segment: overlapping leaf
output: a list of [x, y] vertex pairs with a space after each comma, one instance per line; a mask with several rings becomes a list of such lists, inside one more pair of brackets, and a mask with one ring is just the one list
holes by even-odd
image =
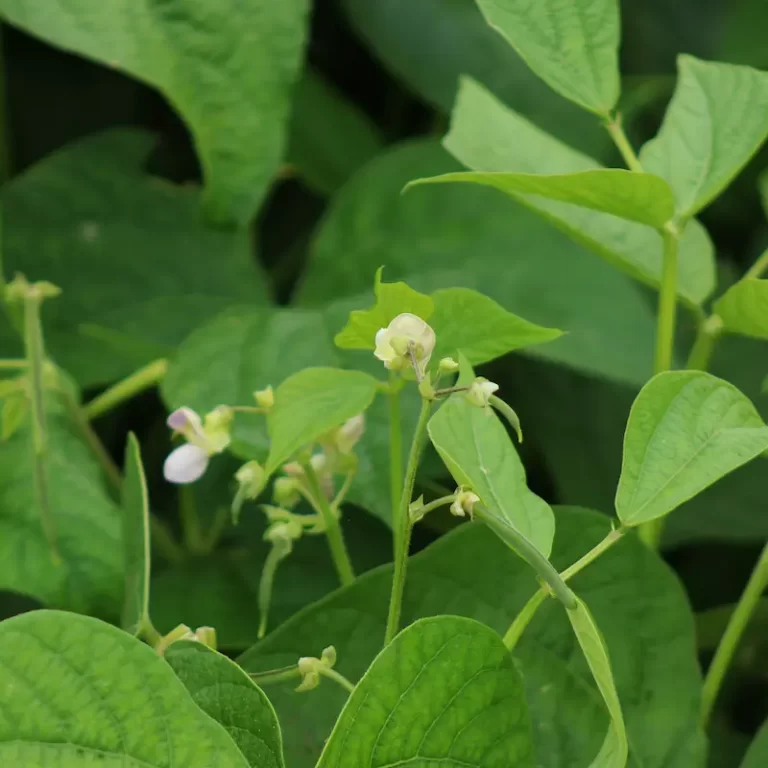
[[738, 282], [728, 289], [724, 295], [718, 299], [713, 308], [722, 320], [726, 331], [764, 340], [768, 340], [768, 279], [747, 278]]

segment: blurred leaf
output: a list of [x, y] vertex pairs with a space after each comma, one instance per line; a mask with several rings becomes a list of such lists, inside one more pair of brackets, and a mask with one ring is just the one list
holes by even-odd
[[218, 231], [206, 227], [200, 219], [196, 193], [144, 175], [141, 169], [152, 144], [147, 134], [122, 129], [91, 137], [61, 150], [13, 180], [2, 192], [4, 218], [3, 247], [6, 273], [21, 271], [31, 280], [47, 279], [63, 288], [63, 295], [46, 310], [47, 345], [59, 363], [84, 385], [100, 384], [131, 373], [134, 369], [170, 352], [192, 329], [234, 301], [267, 302], [265, 286], [251, 263], [248, 233]]
[[434, 310], [434, 304], [431, 298], [412, 289], [404, 282], [385, 283], [381, 281], [381, 267], [375, 274], [374, 289], [376, 304], [368, 310], [356, 310], [352, 311], [346, 325], [336, 335], [334, 341], [337, 346], [344, 349], [374, 349], [376, 345], [375, 340], [376, 333], [382, 328], [386, 328], [393, 319], [403, 313], [411, 313], [427, 321]]
[[149, 595], [151, 566], [149, 528], [149, 501], [145, 475], [138, 441], [133, 433], [129, 433], [126, 449], [126, 462], [122, 492], [122, 508], [123, 540], [125, 564], [125, 599], [121, 623], [122, 629], [138, 637], [149, 622]]
[[[476, 493], [487, 510], [488, 516], [499, 520], [503, 526], [508, 525], [518, 532], [546, 557], [550, 554], [555, 531], [555, 520], [550, 506], [528, 488], [524, 469], [507, 430], [491, 407], [481, 408], [469, 402], [464, 393], [456, 393], [449, 398], [430, 419], [428, 429], [430, 439], [449, 470], [457, 486], [465, 486]], [[463, 359], [462, 368], [458, 384], [468, 386], [475, 374]]]
[[766, 22], [764, 0], [729, 0], [722, 7], [725, 17], [722, 23], [722, 36], [716, 57], [732, 63], [743, 64], [765, 69], [768, 65], [768, 51], [765, 44]]
[[609, 728], [601, 749], [590, 765], [594, 768], [623, 768], [627, 765], [628, 749], [628, 742], [621, 708], [606, 647], [600, 631], [586, 604], [576, 596], [576, 607], [566, 612], [610, 716]]
[[[473, 170], [485, 172], [507, 172], [517, 174], [593, 174], [601, 168], [596, 161], [575, 151], [539, 130], [515, 112], [505, 107], [477, 83], [464, 79], [452, 116], [451, 128], [443, 143], [457, 159]], [[562, 202], [507, 189], [507, 193], [598, 254], [612, 265], [644, 283], [658, 287], [662, 270], [662, 243], [660, 235], [647, 227], [602, 212], [587, 210]], [[705, 230], [697, 222], [690, 222], [682, 239], [678, 275], [678, 291], [682, 299], [695, 305], [704, 301], [715, 287], [713, 247]]]
[[540, 325], [562, 329], [567, 333], [551, 343], [526, 349], [526, 354], [542, 357], [615, 379], [640, 383], [646, 380], [652, 368], [655, 319], [653, 311], [631, 283], [534, 216], [492, 191], [472, 185], [446, 185], [418, 188], [401, 197], [399, 192], [410, 179], [457, 170], [457, 164], [432, 142], [411, 142], [392, 149], [359, 172], [336, 196], [312, 244], [310, 267], [298, 294], [300, 306], [325, 306], [330, 328], [342, 327], [350, 310], [365, 304], [376, 268], [386, 263], [388, 277], [405, 280], [423, 293], [459, 285], [482, 292], [516, 314]]
[[172, 644], [165, 653], [164, 658], [190, 693], [196, 705], [214, 720], [222, 725], [247, 761], [250, 768], [283, 768], [282, 737], [276, 714], [266, 695], [255, 684], [242, 669], [226, 657], [198, 642], [180, 641]]
[[616, 496], [616, 512], [625, 525], [637, 525], [665, 515], [733, 470], [753, 459], [768, 448], [768, 428], [748, 398], [730, 383], [706, 373], [694, 371], [660, 373], [641, 390], [630, 411], [625, 438], [622, 471]]
[[675, 193], [678, 213], [682, 217], [692, 216], [718, 196], [761, 146], [768, 135], [768, 73], [741, 66], [700, 61], [690, 56], [681, 55], [678, 60], [679, 77], [677, 86], [658, 135], [643, 147], [639, 158], [646, 171], [660, 175], [667, 180]]
[[534, 4], [521, 0], [476, 0], [490, 25], [502, 34], [534, 71], [558, 93], [600, 116], [608, 116], [619, 98], [619, 72], [618, 55], [620, 30], [618, 0], [578, 0], [578, 4], [563, 4], [557, 0], [539, 0]]
[[469, 172], [448, 174], [427, 179], [415, 180], [411, 185], [430, 183], [475, 183], [494, 188], [516, 199], [519, 194], [532, 195], [583, 207], [657, 228], [661, 227], [674, 216], [674, 199], [668, 186], [659, 176], [616, 169], [599, 169], [568, 174], [488, 173]]
[[[697, 721], [701, 682], [695, 647], [692, 617], [682, 587], [662, 561], [633, 536], [628, 536], [572, 580], [573, 587], [589, 604], [605, 638], [628, 730], [632, 760], [646, 768], [703, 768], [705, 740]], [[598, 751], [608, 725], [605, 710], [562, 607], [551, 599], [541, 607], [515, 649], [531, 712], [538, 765], [544, 768], [583, 768]], [[483, 525], [462, 525], [410, 561], [403, 608], [405, 622], [448, 612], [481, 620], [501, 634], [539, 586], [531, 570]], [[249, 672], [263, 671], [294, 663], [297, 657], [333, 644], [338, 653], [337, 669], [349, 679], [358, 680], [382, 646], [392, 570], [380, 568], [302, 612], [250, 650], [239, 660]], [[297, 696], [289, 686], [275, 686], [269, 690], [284, 730], [287, 764], [297, 768], [312, 767], [347, 696], [336, 686], [324, 685], [307, 696]], [[611, 526], [605, 517], [583, 510], [560, 508], [552, 562], [560, 569], [570, 565], [605, 536]]]
[[554, 340], [563, 335], [561, 330], [536, 325], [506, 310], [491, 299], [478, 292], [465, 288], [447, 288], [432, 293], [436, 313], [430, 318], [430, 323], [436, 332], [437, 340], [433, 358], [438, 360], [448, 355], [453, 355], [460, 351], [471, 364], [476, 365], [493, 360], [517, 349]]
[[389, 0], [385, 3], [375, 0], [344, 0], [343, 4], [354, 27], [390, 71], [403, 80], [421, 97], [445, 113], [451, 112], [460, 75], [468, 75], [482, 83], [500, 99], [515, 108], [542, 128], [586, 151], [596, 154], [604, 152], [609, 143], [607, 135], [593, 117], [556, 94], [536, 76], [514, 51], [484, 20], [475, 0]]
[[357, 768], [376, 765], [458, 765], [474, 768], [491, 768], [502, 764], [511, 768], [533, 768], [534, 760], [530, 723], [522, 679], [500, 637], [490, 628], [466, 618], [440, 616], [417, 621], [398, 635], [375, 659], [350, 696], [336, 724], [318, 763], [318, 768]]
[[751, 745], [743, 762], [740, 768], [760, 768], [765, 765], [768, 760], [768, 722], [767, 720]]
[[713, 309], [723, 320], [725, 330], [736, 333], [760, 339], [768, 340], [768, 280], [752, 278], [747, 278], [737, 282], [721, 297], [714, 303]]
[[[12, 618], [0, 623], [0, 706], [5, 714], [0, 726], [0, 755], [4, 764], [30, 768], [43, 766], [126, 765], [161, 765], [168, 768], [248, 768], [245, 759], [223, 729], [195, 706], [189, 694], [168, 665], [153, 650], [121, 630], [92, 618], [53, 611], [36, 611]], [[29, 669], [45, 670], [45, 674], [29, 677]]]
[[303, 52], [307, 6], [306, 0], [285, 0], [279, 3], [257, 0], [245, 14], [237, 0], [227, 0], [212, 5], [201, 0], [159, 5], [145, 0], [137, 6], [112, 6], [90, 0], [62, 0], [53, 8], [18, 0], [0, 0], [0, 14], [10, 23], [57, 46], [118, 69], [159, 89], [182, 115], [195, 139], [207, 183], [206, 206], [215, 221], [246, 223], [256, 211], [281, 161], [292, 87], [298, 73]]
[[306, 69], [296, 88], [288, 139], [287, 162], [296, 168], [300, 176], [313, 191], [326, 196], [333, 194], [362, 166], [381, 150], [384, 142], [375, 124], [353, 103], [349, 101], [315, 70]]

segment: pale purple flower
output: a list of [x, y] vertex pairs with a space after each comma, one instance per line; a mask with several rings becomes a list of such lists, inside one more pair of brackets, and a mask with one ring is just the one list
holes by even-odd
[[204, 473], [208, 465], [210, 458], [208, 451], [197, 445], [190, 443], [185, 443], [172, 451], [165, 460], [163, 471], [165, 479], [172, 483], [179, 484], [188, 484], [197, 481]]

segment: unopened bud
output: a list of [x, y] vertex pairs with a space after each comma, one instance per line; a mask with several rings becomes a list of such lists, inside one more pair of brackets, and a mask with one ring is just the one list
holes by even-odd
[[477, 377], [470, 386], [469, 390], [465, 395], [467, 400], [474, 405], [478, 407], [484, 407], [488, 406], [490, 398], [499, 388], [498, 384], [494, 383], [483, 377]]
[[194, 635], [195, 639], [204, 645], [214, 650], [217, 650], [217, 637], [215, 628], [206, 626], [202, 627], [198, 627], [195, 631]]
[[274, 405], [275, 401], [273, 387], [269, 386], [262, 390], [256, 391], [253, 394], [255, 400], [258, 406], [267, 410], [271, 409]]
[[456, 494], [454, 502], [450, 505], [450, 511], [453, 515], [461, 517], [469, 516], [472, 519], [475, 504], [481, 500], [473, 491], [459, 489]]
[[285, 476], [277, 478], [273, 485], [273, 499], [275, 503], [282, 507], [291, 509], [297, 505], [300, 500], [299, 486], [299, 482], [296, 477]]
[[235, 474], [236, 480], [245, 499], [254, 500], [259, 496], [264, 487], [266, 479], [266, 473], [264, 469], [258, 461], [252, 460], [241, 466]]
[[349, 454], [361, 438], [365, 430], [365, 417], [363, 413], [360, 413], [346, 421], [338, 430], [335, 436], [335, 445], [338, 451], [343, 454]]
[[453, 373], [459, 370], [459, 363], [452, 358], [447, 357], [440, 360], [438, 368], [441, 373]]

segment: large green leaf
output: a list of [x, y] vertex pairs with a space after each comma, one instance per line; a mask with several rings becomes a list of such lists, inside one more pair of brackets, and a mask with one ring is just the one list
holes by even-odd
[[425, 183], [474, 183], [494, 188], [516, 199], [521, 194], [572, 204], [640, 223], [659, 229], [674, 216], [675, 204], [672, 192], [664, 180], [657, 176], [616, 169], [599, 169], [568, 174], [533, 174], [486, 172], [470, 172], [447, 174], [432, 178], [414, 181], [413, 185]]
[[[414, 142], [397, 146], [364, 168], [336, 196], [312, 244], [310, 267], [299, 292], [299, 303], [306, 306], [326, 306], [330, 328], [342, 328], [351, 309], [368, 305], [372, 278], [377, 268], [385, 263], [388, 280], [403, 280], [424, 293], [457, 285], [479, 290], [510, 311], [534, 323], [568, 332], [553, 342], [526, 350], [526, 354], [542, 357], [615, 379], [643, 383], [653, 368], [654, 311], [628, 281], [543, 222], [495, 192], [472, 185], [446, 185], [418, 188], [401, 197], [401, 189], [410, 179], [458, 170], [457, 164], [432, 142]], [[633, 225], [655, 237], [655, 233], [640, 225]]]
[[59, 561], [54, 556], [41, 524], [40, 503], [35, 481], [32, 427], [29, 415], [25, 416], [17, 432], [0, 446], [0, 587], [34, 597], [49, 606], [114, 618], [120, 614], [119, 606], [123, 593], [123, 558], [119, 511], [106, 492], [100, 467], [65, 415], [53, 407], [48, 412], [47, 470], [49, 489], [50, 510]]
[[736, 333], [760, 339], [768, 340], [768, 279], [747, 278], [738, 282], [727, 290], [725, 294], [716, 301], [713, 308], [723, 321], [725, 330]]
[[534, 4], [521, 0], [476, 0], [489, 24], [501, 33], [535, 72], [557, 92], [588, 110], [606, 118], [619, 98], [619, 75], [618, 54], [620, 31], [618, 0], [578, 0], [574, 3], [563, 3], [558, 0], [539, 0]]
[[635, 525], [663, 516], [724, 476], [768, 449], [768, 428], [749, 399], [730, 383], [704, 372], [685, 371], [663, 373], [656, 376], [641, 390], [630, 411], [624, 443], [622, 471], [616, 495], [616, 512], [626, 525]]
[[640, 160], [646, 171], [660, 175], [668, 181], [676, 196], [678, 213], [685, 217], [693, 215], [717, 197], [759, 148], [768, 135], [768, 73], [737, 65], [704, 62], [682, 54], [678, 60], [679, 79], [677, 87], [658, 135], [643, 147]]
[[768, 721], [763, 726], [750, 747], [740, 768], [760, 768], [765, 765], [768, 760]]
[[366, 410], [372, 402], [376, 394], [378, 383], [376, 379], [363, 372], [329, 368], [307, 368], [286, 379], [275, 391], [275, 404], [268, 416], [268, 428], [270, 439], [270, 448], [266, 466], [267, 473], [271, 474], [298, 451], [348, 419]]
[[202, 0], [174, 0], [164, 3], [140, 0], [130, 6], [82, 0], [61, 0], [55, 7], [18, 0], [1, 0], [0, 14], [9, 22], [53, 44], [120, 70], [159, 89], [176, 108], [189, 126], [199, 152], [207, 184], [207, 207], [215, 220], [246, 222], [256, 211], [281, 161], [292, 86], [300, 69], [305, 35], [306, 0], [286, 0], [277, 4], [266, 0], [253, 0], [246, 12], [236, 0], [225, 0], [212, 5]]
[[[601, 167], [595, 160], [574, 150], [538, 129], [518, 114], [500, 103], [488, 92], [472, 80], [464, 78], [452, 116], [451, 128], [444, 141], [446, 148], [460, 161], [472, 170], [481, 172], [523, 174], [592, 174], [592, 179], [611, 179], [617, 171], [608, 176], [593, 176]], [[506, 193], [597, 253], [611, 264], [635, 278], [655, 287], [659, 286], [662, 268], [662, 243], [660, 235], [647, 227], [600, 211], [581, 208], [559, 200], [548, 200], [507, 186]], [[705, 231], [697, 222], [690, 222], [682, 239], [678, 273], [678, 291], [682, 299], [698, 305], [712, 292], [715, 284], [713, 248]], [[665, 176], [656, 168], [649, 166], [647, 170]], [[562, 200], [565, 196], [562, 186], [567, 183], [560, 178]], [[659, 209], [669, 213], [668, 201]], [[549, 182], [539, 181], [535, 183], [539, 189]], [[526, 181], [530, 188], [534, 182]]]
[[146, 176], [142, 170], [151, 146], [150, 136], [134, 131], [115, 131], [89, 138], [57, 152], [13, 180], [2, 192], [4, 222], [3, 251], [6, 273], [22, 272], [30, 279], [47, 279], [63, 288], [62, 296], [46, 308], [47, 346], [59, 363], [83, 384], [102, 383], [124, 375], [155, 358], [167, 355], [191, 330], [235, 301], [265, 303], [266, 289], [251, 261], [248, 233], [215, 230], [202, 224], [197, 205], [198, 193]]
[[[490, 516], [515, 529], [546, 557], [550, 552], [555, 531], [554, 515], [549, 505], [527, 487], [525, 471], [509, 434], [492, 408], [488, 406], [481, 408], [469, 402], [462, 392], [451, 396], [430, 420], [428, 430], [432, 443], [450, 471], [457, 485], [468, 487], [478, 495]], [[468, 385], [473, 377], [472, 371], [463, 367], [459, 384]]]
[[0, 706], [4, 714], [0, 724], [0, 759], [4, 765], [28, 768], [72, 768], [140, 766], [148, 768], [247, 768], [247, 763], [224, 729], [200, 711], [168, 665], [150, 648], [116, 628], [92, 618], [51, 611], [37, 611], [12, 618], [0, 623]]
[[[680, 584], [660, 559], [633, 536], [628, 536], [572, 580], [573, 589], [588, 603], [605, 638], [627, 727], [633, 764], [651, 768], [703, 768], [704, 738], [698, 723], [700, 680], [691, 612]], [[550, 600], [542, 606], [514, 651], [524, 678], [533, 723], [537, 762], [543, 768], [584, 768], [599, 750], [608, 724], [605, 709], [562, 606]], [[502, 634], [538, 587], [533, 571], [482, 525], [469, 524], [444, 537], [410, 561], [404, 601], [404, 621], [447, 613], [476, 618]], [[337, 669], [352, 681], [360, 678], [381, 648], [391, 581], [390, 567], [362, 576], [352, 587], [340, 590], [296, 616], [240, 658], [246, 669], [253, 672], [279, 668], [333, 643], [338, 653]], [[295, 768], [312, 768], [347, 696], [339, 687], [325, 682], [310, 694], [295, 695], [290, 685], [273, 685], [267, 690], [283, 726], [287, 763]], [[604, 516], [577, 509], [560, 509], [552, 562], [560, 569], [570, 565], [605, 536], [611, 526]]]
[[165, 659], [185, 686], [200, 709], [223, 726], [246, 759], [250, 768], [283, 768], [282, 738], [276, 714], [267, 697], [233, 661], [198, 642], [181, 641], [171, 644], [165, 654]]
[[522, 679], [500, 637], [491, 629], [471, 619], [447, 616], [419, 620], [403, 631], [379, 654], [351, 694], [320, 757], [317, 768], [371, 768], [383, 765], [458, 765], [474, 768], [530, 768], [534, 765], [530, 723]]
[[594, 768], [624, 768], [627, 762], [629, 748], [621, 706], [616, 689], [607, 650], [601, 633], [585, 602], [576, 596], [576, 608], [567, 610], [567, 615], [610, 715], [610, 723], [608, 731], [600, 751], [590, 765]]
[[126, 449], [126, 459], [122, 495], [122, 508], [123, 540], [125, 564], [125, 595], [121, 625], [126, 631], [138, 636], [149, 623], [149, 597], [151, 561], [149, 531], [149, 501], [145, 475], [138, 441], [133, 433], [129, 433]]
[[375, 0], [342, 0], [353, 26], [388, 69], [405, 82], [421, 97], [445, 113], [451, 112], [460, 75], [468, 75], [482, 83], [502, 100], [515, 108], [542, 128], [586, 151], [602, 152], [608, 144], [607, 136], [594, 117], [554, 92], [532, 72], [505, 40], [486, 23], [475, 0], [389, 0], [385, 3]]

